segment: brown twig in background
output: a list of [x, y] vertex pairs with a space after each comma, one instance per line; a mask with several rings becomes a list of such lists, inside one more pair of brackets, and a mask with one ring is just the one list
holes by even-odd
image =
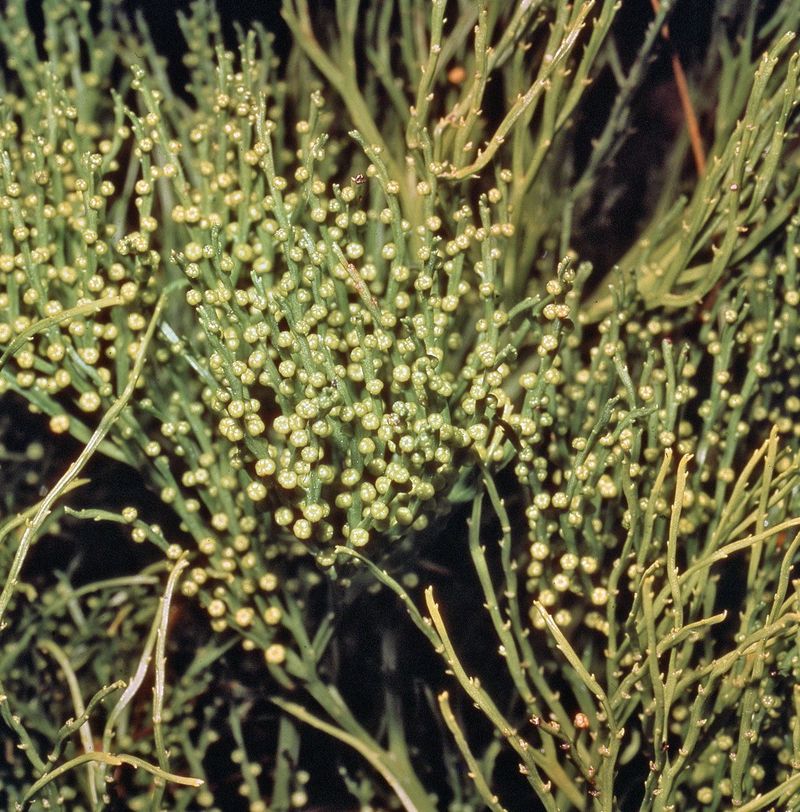
[[[698, 176], [702, 176], [705, 170], [706, 158], [697, 118], [690, 98], [687, 80], [677, 51], [672, 47], [668, 25], [664, 24], [662, 28], [662, 36], [670, 44], [672, 69], [686, 123], [687, 130], [689, 135], [694, 160]], [[651, 0], [654, 11], [658, 13], [660, 6], [659, 0]]]

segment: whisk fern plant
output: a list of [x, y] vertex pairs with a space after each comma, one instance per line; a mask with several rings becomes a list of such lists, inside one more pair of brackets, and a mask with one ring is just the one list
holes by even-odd
[[[32, 38], [28, 5], [10, 0], [0, 19], [0, 384], [8, 412], [44, 416], [35, 459], [13, 451], [13, 423], [0, 423], [8, 482], [1, 538], [0, 714], [9, 746], [0, 758], [0, 793], [9, 809], [218, 809], [595, 810], [792, 809], [800, 805], [797, 552], [798, 544], [798, 288], [797, 4], [709, 4], [704, 54], [671, 58], [699, 132], [654, 133], [654, 193], [630, 242], [608, 230], [612, 264], [588, 263], [598, 193], [633, 195], [624, 162], [633, 122], [641, 125], [654, 64], [678, 44], [682, 6], [664, 1], [631, 37], [626, 3], [337, 0], [317, 9], [303, 0], [283, 1], [286, 44], [258, 22], [238, 29], [233, 46], [213, 5], [202, 0], [179, 16], [187, 87], [175, 86], [141, 16], [132, 23], [115, 1], [44, 0], [41, 38]], [[67, 538], [92, 522], [108, 528], [107, 553], [148, 543], [126, 571], [87, 569], [80, 541], [69, 563], [35, 555], [44, 534]], [[120, 496], [90, 472], [128, 467], [157, 501]], [[37, 468], [42, 445], [56, 453], [78, 447], [71, 465]], [[615, 87], [598, 116], [595, 84]]]

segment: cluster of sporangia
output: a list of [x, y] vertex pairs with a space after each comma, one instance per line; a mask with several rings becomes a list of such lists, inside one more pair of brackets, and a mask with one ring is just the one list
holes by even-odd
[[[296, 153], [273, 155], [270, 132], [277, 126], [263, 115], [246, 73], [231, 74], [208, 112], [198, 111], [182, 140], [171, 135], [159, 110], [159, 93], [134, 80], [147, 111], [105, 134], [81, 121], [70, 99], [39, 98], [38, 118], [26, 110], [29, 129], [21, 131], [12, 116], [1, 126], [0, 145], [9, 152], [1, 171], [0, 222], [3, 232], [0, 343], [8, 344], [36, 320], [88, 302], [110, 301], [94, 314], [70, 318], [35, 336], [17, 354], [13, 385], [52, 412], [52, 430], [65, 432], [81, 413], [98, 412], [124, 384], [147, 322], [156, 275], [163, 273], [163, 243], [174, 244], [172, 260], [190, 283], [182, 293], [197, 321], [167, 316], [168, 345], [153, 360], [181, 370], [142, 382], [145, 397], [123, 423], [123, 434], [161, 464], [162, 496], [184, 516], [206, 512], [221, 542], [188, 521], [203, 552], [215, 559], [221, 548], [247, 570], [252, 538], [274, 550], [321, 549], [343, 541], [360, 548], [374, 535], [393, 536], [407, 527], [423, 528], [437, 496], [443, 496], [480, 461], [503, 460], [515, 445], [518, 478], [532, 491], [528, 514], [532, 542], [529, 575], [537, 582], [542, 560], [553, 556], [546, 539], [564, 538], [563, 572], [539, 594], [546, 606], [572, 582], [572, 572], [594, 573], [604, 545], [580, 509], [586, 499], [618, 497], [619, 484], [607, 473], [642, 440], [631, 413], [639, 406], [649, 431], [647, 461], [664, 446], [690, 452], [692, 425], [678, 422], [678, 407], [694, 396], [693, 364], [682, 358], [677, 371], [688, 382], [676, 384], [652, 359], [642, 370], [636, 396], [605, 415], [606, 432], [596, 433], [604, 403], [624, 391], [614, 367], [627, 350], [616, 321], [600, 326], [604, 338], [584, 370], [578, 332], [564, 343], [563, 327], [575, 306], [571, 270], [549, 283], [545, 295], [509, 312], [503, 309], [495, 279], [510, 226], [503, 224], [506, 172], [481, 200], [479, 215], [464, 203], [442, 221], [435, 189], [424, 179], [405, 191], [374, 162], [341, 186], [322, 176], [334, 173], [318, 128], [323, 99], [312, 96], [310, 120], [295, 124]], [[138, 228], [118, 237], [128, 211], [121, 208], [116, 182], [122, 149], [131, 149], [140, 168], [133, 189]], [[505, 387], [522, 340], [534, 353], [515, 370], [524, 401], [515, 409]], [[78, 413], [72, 418], [51, 404], [61, 391], [74, 392]], [[626, 338], [643, 329], [652, 339], [670, 326], [631, 324]], [[669, 396], [674, 407], [652, 417], [645, 407]], [[291, 156], [293, 183], [274, 168]], [[586, 584], [596, 604], [604, 603], [604, 589]], [[579, 552], [569, 528], [588, 533]], [[560, 449], [560, 436], [572, 436], [571, 449]], [[401, 212], [413, 202], [414, 226]], [[142, 410], [158, 419], [158, 437]]]
[[[379, 156], [341, 186], [327, 178], [336, 168], [326, 157], [324, 140], [307, 120], [296, 123], [292, 183], [273, 168], [287, 158], [283, 149], [272, 155], [272, 130], [246, 75], [231, 73], [209, 112], [198, 111], [181, 137], [169, 132], [159, 92], [145, 86], [141, 73], [132, 83], [146, 110], [123, 118], [120, 105], [111, 133], [80, 119], [73, 94], [39, 95], [21, 119], [7, 116], [0, 130], [0, 148], [6, 152], [0, 180], [1, 275], [0, 343], [7, 345], [38, 320], [94, 302], [97, 309], [51, 322], [20, 349], [2, 386], [22, 391], [33, 406], [51, 414], [51, 429], [84, 437], [126, 382], [167, 264], [190, 284], [172, 289], [149, 371], [112, 437], [153, 461], [156, 480], [202, 551], [229, 578], [235, 569], [250, 578], [266, 568], [264, 557], [347, 543], [360, 548], [374, 535], [394, 537], [405, 528], [423, 528], [436, 498], [473, 473], [476, 462], [504, 453], [490, 415], [511, 412], [503, 386], [515, 354], [506, 312], [493, 279], [511, 227], [503, 222], [503, 190], [490, 188], [480, 201], [480, 215], [463, 203], [443, 221], [433, 184], [422, 179], [405, 191], [404, 206], [414, 203], [415, 226], [401, 215], [400, 184], [386, 176]], [[551, 322], [568, 315], [565, 304], [541, 302]], [[138, 173], [124, 190], [124, 155], [130, 152]], [[323, 99], [314, 94], [310, 119], [318, 122]]]
[[[311, 549], [322, 563], [333, 563], [329, 549], [342, 542], [361, 548], [374, 536], [396, 537], [406, 528], [420, 529], [454, 486], [471, 478], [478, 463], [515, 461], [517, 477], [529, 493], [530, 589], [567, 626], [572, 614], [558, 605], [557, 593], [577, 590], [602, 607], [607, 589], [593, 579], [613, 538], [600, 519], [586, 519], [602, 500], [620, 500], [619, 465], [635, 483], [670, 446], [680, 454], [696, 451], [696, 428], [682, 413], [697, 392], [692, 382], [700, 360], [657, 347], [672, 325], [614, 317], [600, 325], [600, 341], [586, 359], [579, 322], [571, 335], [566, 328], [578, 304], [573, 271], [566, 270], [538, 297], [504, 310], [498, 282], [504, 240], [513, 235], [504, 210], [510, 173], [501, 171], [476, 208], [463, 203], [446, 212], [433, 165], [412, 182], [390, 178], [377, 150], [355, 176], [340, 169], [342, 145], [319, 134], [330, 120], [319, 94], [312, 94], [308, 119], [288, 124], [259, 103], [257, 62], [245, 59], [240, 73], [230, 68], [180, 133], [171, 130], [160, 93], [135, 71], [141, 116], [116, 108], [110, 133], [99, 128], [112, 111], [83, 120], [73, 90], [37, 94], [35, 101], [5, 99], [12, 112], [0, 126], [0, 146], [4, 151], [0, 197], [1, 344], [7, 345], [38, 319], [57, 316], [63, 309], [97, 302], [97, 311], [52, 324], [15, 353], [16, 371], [4, 381], [51, 415], [51, 428], [81, 435], [80, 421], [104, 410], [126, 381], [166, 264], [184, 277], [184, 289], [174, 289], [152, 365], [171, 366], [142, 380], [137, 404], [121, 421], [120, 441], [154, 460], [163, 499], [173, 504], [216, 572], [276, 582], [264, 559]], [[701, 444], [725, 446], [716, 429], [738, 407], [737, 395], [723, 392], [731, 360], [726, 357], [717, 374], [718, 385]], [[136, 173], [124, 190], [123, 156], [130, 150]], [[729, 307], [720, 317], [733, 331], [738, 315]], [[709, 496], [698, 492], [696, 510], [707, 513]], [[62, 391], [74, 396], [75, 414], [68, 416]], [[635, 383], [621, 373], [631, 352]], [[642, 339], [657, 346], [642, 363]], [[747, 342], [764, 345], [763, 332]]]

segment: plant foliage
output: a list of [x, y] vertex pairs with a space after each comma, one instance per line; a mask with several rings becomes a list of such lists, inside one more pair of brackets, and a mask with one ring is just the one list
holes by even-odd
[[[798, 529], [800, 162], [797, 144], [800, 5], [793, 2], [707, 4], [703, 49], [681, 55], [673, 31], [688, 10], [667, 0], [631, 35], [625, 2], [432, 0], [282, 2], [286, 44], [258, 23], [236, 31], [234, 47], [213, 5], [200, 0], [179, 16], [187, 85], [177, 87], [141, 16], [131, 21], [115, 1], [44, 0], [41, 38], [31, 37], [30, 3], [8, 0], [0, 20], [0, 385], [8, 414], [42, 416], [40, 437], [22, 440], [2, 422], [5, 488], [0, 539], [0, 712], [7, 746], [0, 756], [0, 794], [9, 809], [330, 809], [755, 810], [800, 808]], [[684, 87], [682, 122], [670, 131], [652, 123], [657, 68], [671, 60], [667, 92]], [[639, 128], [648, 140], [647, 194], [637, 200], [628, 159]], [[135, 499], [102, 481], [129, 468], [139, 477]], [[636, 212], [632, 239], [616, 224], [621, 201]], [[103, 526], [100, 559], [81, 534]], [[606, 219], [604, 252], [591, 244]], [[53, 541], [70, 553], [53, 566]]]

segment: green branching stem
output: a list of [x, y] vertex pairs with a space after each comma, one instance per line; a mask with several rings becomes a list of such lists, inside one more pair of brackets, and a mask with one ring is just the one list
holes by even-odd
[[501, 805], [497, 796], [492, 792], [486, 777], [484, 776], [481, 765], [472, 752], [463, 731], [456, 718], [450, 705], [448, 691], [443, 691], [437, 698], [440, 711], [444, 720], [464, 758], [476, 787], [487, 808], [495, 812], [506, 812], [505, 808]]
[[556, 810], [555, 801], [551, 793], [552, 783], [561, 790], [577, 809], [584, 809], [585, 799], [570, 777], [558, 763], [542, 755], [519, 737], [515, 727], [503, 714], [477, 678], [468, 675], [456, 653], [438, 606], [434, 601], [432, 587], [425, 589], [425, 601], [434, 627], [441, 641], [437, 651], [445, 660], [459, 683], [478, 708], [483, 712], [519, 758], [521, 769], [547, 810]]
[[[49, 653], [58, 664], [67, 682], [72, 702], [76, 716], [81, 717], [87, 712], [82, 697], [78, 678], [64, 650], [52, 640], [41, 640], [38, 645], [41, 650]], [[88, 753], [94, 751], [94, 741], [88, 717], [79, 728], [79, 734], [84, 752]], [[95, 765], [88, 761], [87, 766], [90, 800], [93, 806], [97, 806], [97, 792], [93, 774]]]
[[[171, 604], [174, 591], [182, 572], [189, 565], [185, 552], [175, 563], [170, 573], [164, 593], [159, 602], [158, 623], [156, 634], [154, 673], [153, 704], [152, 718], [156, 753], [161, 770], [167, 774], [169, 766], [169, 758], [164, 738], [163, 723], [163, 715], [165, 696], [166, 668], [166, 646]], [[163, 783], [157, 783], [151, 802], [151, 809], [156, 812], [160, 807], [164, 789]]]
[[272, 697], [272, 702], [286, 713], [307, 724], [327, 734], [358, 752], [386, 781], [395, 793], [397, 798], [407, 812], [432, 812], [436, 808], [427, 794], [412, 773], [403, 775], [398, 775], [397, 766], [392, 763], [392, 756], [368, 741], [316, 716], [301, 705], [278, 697]]
[[27, 525], [20, 542], [0, 597], [0, 634], [4, 628], [3, 617], [10, 601], [29, 550], [40, 528], [56, 502], [66, 491], [71, 482], [77, 478], [132, 397], [137, 382], [144, 366], [148, 346], [152, 338], [166, 300], [166, 295], [162, 294], [157, 303], [138, 352], [128, 383], [118, 399], [111, 405], [89, 440], [76, 459], [49, 492], [39, 505], [37, 512]]
[[113, 754], [100, 751], [94, 751], [88, 753], [84, 753], [66, 762], [45, 775], [36, 782], [28, 789], [23, 797], [23, 803], [29, 801], [51, 782], [68, 772], [89, 762], [97, 762], [109, 766], [119, 766], [123, 764], [127, 764], [135, 768], [142, 769], [163, 780], [191, 787], [198, 787], [204, 784], [201, 780], [164, 772], [157, 766], [151, 764], [138, 757], [127, 754]]
[[387, 147], [381, 133], [358, 85], [354, 50], [355, 20], [359, 4], [350, 0], [336, 0], [337, 20], [340, 27], [342, 53], [333, 58], [322, 47], [314, 32], [307, 0], [293, 0], [283, 4], [282, 11], [283, 17], [295, 37], [295, 41], [318, 70], [337, 91], [357, 128], [370, 144], [382, 147], [394, 177], [401, 177], [400, 165]]
[[455, 169], [448, 169], [442, 176], [452, 180], [463, 180], [479, 172], [488, 165], [514, 127], [517, 121], [528, 112], [548, 89], [553, 74], [562, 67], [576, 45], [581, 30], [594, 4], [593, 2], [586, 2], [581, 4], [574, 20], [570, 24], [554, 51], [545, 55], [539, 74], [527, 91], [519, 96], [501, 122], [483, 150], [479, 150], [475, 159], [468, 165]]
[[299, 657], [292, 650], [287, 651], [287, 670], [291, 676], [302, 679], [306, 691], [326, 712], [333, 723], [321, 719], [295, 702], [288, 702], [278, 697], [273, 697], [272, 701], [283, 710], [318, 729], [328, 733], [361, 753], [384, 778], [407, 810], [425, 810], [433, 808], [427, 793], [417, 777], [416, 772], [407, 759], [407, 749], [405, 745], [388, 751], [358, 722], [335, 686], [326, 684], [319, 675], [316, 665], [324, 650], [324, 646], [316, 645], [309, 638], [298, 606], [290, 599], [285, 608], [284, 625], [294, 638], [300, 653]]

